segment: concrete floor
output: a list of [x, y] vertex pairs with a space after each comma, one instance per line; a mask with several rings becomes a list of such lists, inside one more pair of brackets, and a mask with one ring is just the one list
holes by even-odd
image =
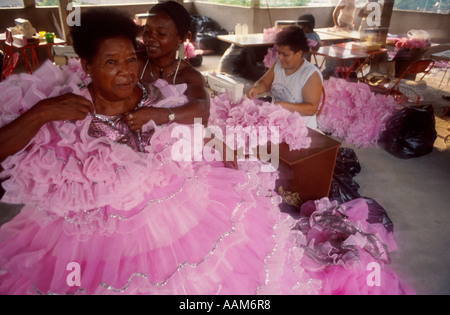
[[[387, 212], [394, 224], [394, 235], [399, 249], [392, 256], [392, 269], [420, 294], [441, 295], [450, 294], [450, 190], [450, 142], [445, 143], [444, 138], [450, 134], [450, 121], [438, 117], [450, 103], [442, 99], [443, 94], [450, 95], [450, 86], [441, 86], [440, 90], [436, 90], [442, 78], [442, 72], [436, 72], [427, 79], [429, 94], [425, 103], [432, 103], [435, 109], [436, 116], [436, 128], [438, 135], [433, 152], [428, 155], [417, 158], [405, 160], [397, 158], [380, 148], [371, 148], [359, 149], [345, 143], [341, 146], [354, 148], [361, 165], [361, 171], [354, 179], [360, 186], [359, 192], [361, 196], [369, 197], [377, 201]], [[0, 225], [12, 219], [20, 210], [20, 206], [8, 205], [0, 202]], [[220, 56], [205, 56], [200, 71], [215, 70], [219, 60]]]

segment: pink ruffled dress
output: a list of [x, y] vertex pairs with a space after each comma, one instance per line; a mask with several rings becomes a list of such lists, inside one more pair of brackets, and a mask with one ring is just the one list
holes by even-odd
[[326, 100], [321, 114], [318, 118], [318, 125], [320, 130], [342, 139], [347, 143], [354, 145], [361, 148], [370, 147], [376, 147], [387, 122], [392, 115], [398, 110], [398, 105], [393, 98], [385, 95], [373, 93], [368, 85], [363, 83], [353, 83], [343, 79], [339, 79], [332, 77], [328, 80], [324, 81], [324, 87], [326, 95]]
[[[327, 211], [343, 220], [341, 209], [336, 216], [335, 205], [328, 204], [326, 199], [317, 202], [309, 226], [279, 211], [280, 197], [272, 192], [277, 174], [273, 172], [260, 173], [261, 162], [242, 162], [239, 170], [227, 168], [219, 161], [173, 159], [175, 148], [188, 148], [195, 141], [180, 130], [195, 132], [196, 127], [173, 124], [159, 126], [149, 123], [139, 135], [131, 133], [118, 117], [91, 115], [80, 121], [59, 121], [45, 124], [25, 149], [3, 161], [2, 178], [8, 178], [3, 184], [6, 191], [2, 202], [25, 204], [20, 214], [0, 228], [0, 294], [282, 294], [361, 293], [400, 294], [412, 292], [385, 266], [387, 254], [394, 240], [381, 226], [368, 225], [360, 208], [368, 207], [363, 201], [349, 206], [348, 230], [338, 231], [335, 225], [327, 225], [319, 216]], [[34, 75], [14, 75], [0, 85], [1, 103], [1, 127], [15, 119], [41, 99], [70, 91], [89, 98], [84, 75], [76, 66], [60, 69], [46, 62]], [[161, 80], [152, 87], [144, 87], [146, 96], [138, 106], [177, 106], [185, 102], [185, 85], [172, 86]], [[332, 233], [349, 240], [343, 247], [353, 249], [351, 259], [327, 250], [337, 244], [326, 243]], [[367, 285], [365, 264], [369, 261], [377, 261], [381, 266], [381, 286]], [[177, 147], [182, 142], [190, 145]], [[357, 230], [349, 227], [357, 224]]]

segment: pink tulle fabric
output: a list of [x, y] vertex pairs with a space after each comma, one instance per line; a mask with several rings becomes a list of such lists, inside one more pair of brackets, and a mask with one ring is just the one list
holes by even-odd
[[[307, 248], [314, 250], [320, 245], [312, 239], [326, 243], [327, 234], [315, 234], [295, 228], [300, 223], [277, 209], [282, 199], [272, 192], [277, 173], [260, 177], [260, 162], [242, 163], [239, 170], [227, 169], [219, 161], [178, 161], [172, 158], [174, 145], [182, 141], [192, 144], [192, 139], [186, 135], [173, 137], [172, 132], [177, 124], [155, 126], [154, 136], [144, 152], [135, 152], [128, 146], [115, 143], [105, 137], [91, 138], [87, 133], [92, 117], [79, 121], [54, 122], [44, 125], [29, 145], [3, 163], [2, 177], [6, 177], [4, 202], [25, 204], [19, 215], [0, 228], [0, 293], [5, 294], [304, 294], [351, 293], [402, 294], [411, 292], [380, 262], [387, 276], [376, 290], [367, 287], [365, 262], [371, 260], [361, 255], [361, 267], [321, 266], [310, 261], [306, 254]], [[7, 124], [41, 99], [68, 91], [88, 97], [83, 76], [76, 65], [61, 70], [46, 62], [33, 76], [27, 75], [14, 76], [0, 85], [0, 92], [6, 96], [1, 102], [1, 125]], [[392, 244], [391, 236], [378, 227], [365, 224], [364, 202], [349, 206], [347, 213], [362, 232], [375, 233], [382, 243]], [[172, 86], [161, 80], [156, 83], [165, 98], [154, 106], [173, 106], [186, 100], [183, 94], [185, 86]], [[79, 283], [70, 282], [74, 264], [79, 268]], [[321, 211], [328, 205], [323, 199], [312, 212]], [[356, 238], [351, 245], [364, 248], [364, 239]], [[192, 131], [196, 126], [185, 126]]]
[[397, 40], [396, 41], [395, 46], [396, 48], [409, 49], [421, 49], [426, 47], [430, 45], [429, 42], [421, 39], [415, 38], [410, 38], [404, 37]]
[[[242, 99], [239, 104], [233, 104], [229, 96], [225, 93], [215, 97], [211, 100], [211, 112], [209, 121], [209, 125], [219, 127], [225, 136], [228, 127], [242, 134], [248, 133], [258, 138], [259, 127], [267, 131], [267, 138], [249, 139], [240, 145], [253, 148], [257, 145], [265, 145], [269, 141], [274, 144], [285, 142], [288, 144], [291, 150], [295, 150], [309, 147], [311, 143], [311, 139], [308, 135], [308, 131], [302, 117], [298, 114], [284, 109], [280, 106], [272, 103], [256, 101], [246, 98]], [[275, 134], [270, 131], [277, 130]], [[251, 130], [255, 131], [252, 134]]]
[[279, 31], [281, 31], [281, 28], [276, 27], [272, 27], [272, 28], [263, 29], [263, 39], [266, 41], [272, 42], [275, 41], [276, 36]]
[[276, 44], [272, 47], [268, 48], [266, 55], [264, 57], [263, 62], [266, 68], [268, 68], [268, 69], [276, 62], [278, 58], [277, 46]]
[[193, 58], [197, 56], [197, 55], [202, 53], [202, 51], [201, 50], [197, 50], [195, 49], [193, 44], [188, 41], [185, 41], [184, 43], [185, 57], [189, 59], [189, 58]]
[[[408, 295], [415, 294], [414, 290], [404, 283], [387, 265], [390, 261], [390, 252], [397, 248], [392, 234], [387, 232], [381, 223], [369, 224], [367, 220], [369, 213], [368, 205], [364, 199], [356, 199], [338, 206], [337, 201], [330, 202], [327, 197], [313, 202], [308, 202], [302, 205], [301, 212], [304, 216], [298, 225], [302, 231], [303, 242], [307, 244], [306, 253], [303, 257], [303, 266], [318, 278], [323, 279], [321, 293], [329, 295], [382, 294], [392, 294], [388, 292], [395, 292]], [[377, 276], [380, 282], [374, 281]]]
[[376, 147], [381, 134], [385, 129], [385, 124], [392, 114], [398, 110], [398, 106], [394, 100], [390, 97], [372, 92], [367, 84], [361, 83], [352, 83], [345, 80], [331, 77], [329, 80], [324, 81], [324, 87], [326, 95], [326, 101], [322, 112], [318, 119], [318, 123], [319, 129], [342, 139], [348, 143], [360, 147]]

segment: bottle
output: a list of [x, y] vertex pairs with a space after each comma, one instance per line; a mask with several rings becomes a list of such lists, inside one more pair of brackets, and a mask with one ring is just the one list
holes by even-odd
[[247, 24], [243, 24], [242, 26], [242, 30], [240, 31], [242, 31], [242, 35], [243, 37], [247, 37], [248, 33], [248, 26]]
[[242, 27], [240, 23], [237, 23], [235, 27], [235, 35], [237, 36], [241, 36], [242, 32]]

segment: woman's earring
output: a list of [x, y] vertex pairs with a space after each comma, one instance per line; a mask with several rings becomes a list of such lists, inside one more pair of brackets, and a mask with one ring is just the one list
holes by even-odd
[[184, 45], [183, 43], [181, 44], [180, 44], [176, 53], [176, 59], [183, 59], [185, 58], [185, 54]]

